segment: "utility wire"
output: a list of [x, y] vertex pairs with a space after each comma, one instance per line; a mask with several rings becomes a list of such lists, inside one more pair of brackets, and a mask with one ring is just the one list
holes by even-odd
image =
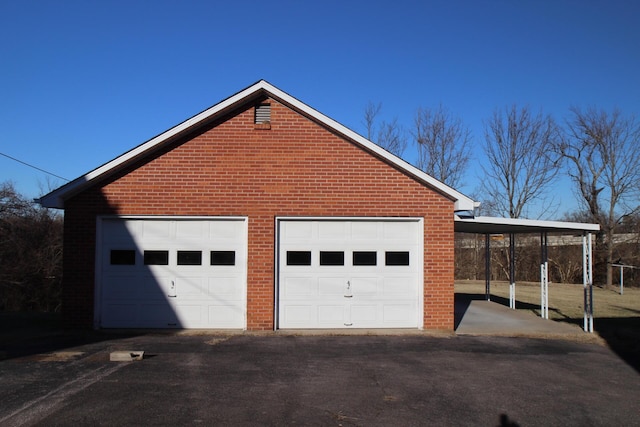
[[37, 170], [44, 173], [55, 177], [63, 180], [69, 182], [70, 180], [40, 168], [25, 162], [1, 152], [0, 151], [0, 155], [15, 161], [29, 167]]

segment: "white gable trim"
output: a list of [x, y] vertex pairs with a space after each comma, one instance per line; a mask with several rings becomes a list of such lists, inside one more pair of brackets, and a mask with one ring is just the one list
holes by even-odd
[[263, 80], [260, 81], [144, 143], [103, 165], [61, 187], [42, 197], [38, 202], [45, 207], [64, 209], [64, 200], [89, 186], [91, 182], [148, 153], [174, 137], [194, 127], [250, 97], [263, 92], [296, 109], [313, 119], [376, 154], [397, 167], [453, 199], [455, 211], [472, 211], [478, 206], [476, 202], [418, 169], [351, 130]]

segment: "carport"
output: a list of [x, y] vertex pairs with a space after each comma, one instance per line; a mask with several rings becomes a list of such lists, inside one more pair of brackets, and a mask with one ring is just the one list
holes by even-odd
[[583, 276], [584, 298], [584, 321], [583, 328], [585, 332], [593, 332], [593, 286], [592, 233], [599, 231], [600, 227], [596, 224], [504, 218], [478, 216], [474, 218], [456, 215], [454, 228], [455, 232], [479, 234], [485, 236], [485, 300], [490, 301], [491, 269], [491, 248], [490, 243], [491, 235], [509, 235], [509, 256], [510, 308], [515, 310], [515, 287], [516, 283], [515, 258], [515, 236], [519, 234], [540, 234], [540, 242], [541, 317], [548, 320], [548, 292], [549, 278], [547, 253], [548, 241], [548, 233], [567, 234], [581, 234], [582, 241]]

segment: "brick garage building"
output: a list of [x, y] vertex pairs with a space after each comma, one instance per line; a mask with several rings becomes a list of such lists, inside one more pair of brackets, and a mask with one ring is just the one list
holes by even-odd
[[224, 328], [258, 330], [298, 328], [403, 328], [454, 329], [454, 212], [474, 209], [474, 202], [265, 81], [260, 81], [104, 165], [41, 198], [42, 206], [65, 209], [63, 315], [69, 325], [100, 328]]

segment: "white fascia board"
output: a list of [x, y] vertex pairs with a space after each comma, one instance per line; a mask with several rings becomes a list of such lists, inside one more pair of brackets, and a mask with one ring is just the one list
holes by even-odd
[[569, 231], [598, 232], [600, 229], [600, 224], [540, 220], [520, 219], [480, 216], [473, 218], [462, 218], [455, 216], [455, 222], [479, 226], [491, 233], [491, 229], [494, 228], [496, 233], [501, 233], [505, 230], [508, 232], [510, 228], [522, 230], [527, 229], [531, 232], [546, 231], [553, 232]]
[[344, 135], [346, 137], [359, 144], [422, 181], [442, 192], [455, 200], [454, 211], [472, 211], [480, 205], [466, 196], [432, 177], [398, 157], [341, 124], [266, 82], [261, 80], [265, 90], [286, 103], [312, 117], [316, 120]]

